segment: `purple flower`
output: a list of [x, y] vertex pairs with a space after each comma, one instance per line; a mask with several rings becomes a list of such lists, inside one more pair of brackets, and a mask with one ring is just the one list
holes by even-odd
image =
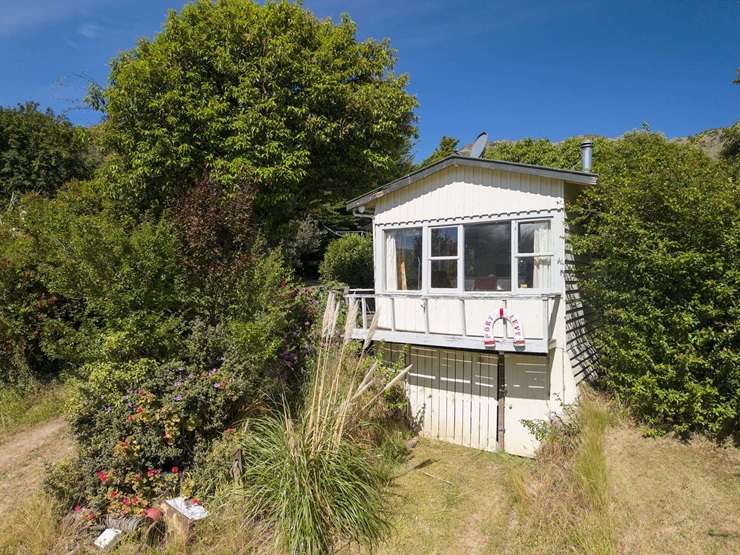
[[105, 412], [108, 413], [110, 413], [112, 411], [112, 407], [110, 406], [106, 406], [105, 408]]
[[184, 367], [180, 367], [176, 369], [178, 370], [177, 371], [181, 373], [184, 372], [185, 368]]
[[193, 379], [193, 373], [191, 373], [188, 375], [188, 379]]
[[218, 371], [218, 369], [216, 368], [212, 368], [209, 372], [209, 376], [211, 376], [215, 375]]
[[178, 379], [178, 380], [174, 382], [174, 386], [177, 388], [179, 388], [182, 384], [183, 383], [182, 381]]
[[182, 396], [181, 395], [177, 395], [176, 397], [175, 395], [175, 401], [180, 401], [182, 400]]
[[221, 383], [219, 382], [215, 382], [213, 385], [214, 388], [216, 389], [220, 389], [221, 387]]

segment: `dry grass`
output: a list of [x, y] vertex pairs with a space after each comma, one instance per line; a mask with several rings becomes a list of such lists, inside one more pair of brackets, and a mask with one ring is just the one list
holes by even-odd
[[34, 427], [5, 438], [0, 447], [0, 518], [8, 513], [11, 508], [41, 484], [46, 463], [52, 463], [74, 452], [74, 442], [70, 435], [64, 420], [59, 417]]
[[504, 483], [506, 461], [518, 462], [505, 455], [482, 452], [440, 442], [421, 440], [412, 453], [412, 457], [400, 470], [397, 479], [394, 522], [394, 530], [386, 542], [373, 552], [379, 554], [401, 554], [418, 553], [441, 554], [465, 554], [488, 553], [500, 551], [510, 519], [509, 502]]
[[40, 491], [34, 491], [28, 497], [17, 496], [15, 506], [8, 516], [0, 520], [0, 553], [26, 555], [48, 554], [52, 555], [69, 553], [71, 547], [75, 546], [81, 525], [79, 521], [67, 518], [60, 521], [53, 502], [47, 495]]
[[[581, 406], [577, 425], [562, 433], [559, 440], [550, 442], [535, 461], [494, 453], [487, 453], [422, 439], [407, 462], [398, 471], [393, 501], [393, 531], [373, 553], [384, 554], [429, 553], [445, 554], [506, 553], [647, 553], [651, 554], [740, 553], [740, 449], [720, 447], [700, 438], [686, 444], [671, 438], [647, 438], [628, 420], [615, 417], [603, 401], [587, 394]], [[84, 542], [80, 553], [93, 553], [90, 535], [81, 534], [74, 520], [57, 521], [51, 501], [39, 491], [23, 498], [19, 484], [13, 499], [19, 501], [0, 522], [0, 554], [69, 553], [69, 546]], [[209, 505], [212, 515], [197, 527], [194, 542], [187, 546], [173, 544], [148, 546], [135, 539], [122, 544], [114, 552], [129, 554], [225, 554], [274, 553], [274, 545], [259, 537], [237, 504]]]
[[609, 492], [616, 519], [619, 552], [627, 553], [661, 553], [670, 554], [713, 553], [740, 553], [740, 448], [721, 448], [700, 437], [686, 444], [670, 437], [656, 438], [643, 437], [639, 430], [628, 422], [610, 428], [605, 439], [605, 451], [610, 481]]
[[612, 553], [616, 551], [608, 499], [608, 484], [607, 469], [603, 449], [603, 439], [609, 420], [607, 406], [595, 396], [587, 394], [582, 398], [578, 412], [570, 426], [563, 429], [547, 442], [532, 465], [523, 465], [511, 469], [508, 481], [519, 517], [517, 533], [510, 535], [506, 551], [514, 553], [557, 553], [566, 552], [589, 553]]

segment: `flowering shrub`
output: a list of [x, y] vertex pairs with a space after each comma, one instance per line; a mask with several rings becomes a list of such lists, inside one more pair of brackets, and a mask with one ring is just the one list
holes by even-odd
[[182, 332], [184, 345], [178, 359], [161, 361], [150, 358], [94, 361], [82, 366], [82, 378], [76, 383], [69, 404], [70, 421], [80, 447], [77, 461], [49, 475], [48, 488], [70, 508], [78, 504], [99, 514], [142, 515], [158, 498], [178, 494], [195, 457], [203, 451], [231, 425], [246, 416], [263, 410], [285, 393], [300, 388], [304, 361], [311, 354], [309, 332], [318, 303], [312, 293], [295, 287], [279, 256], [273, 252], [246, 268], [237, 286], [230, 292], [231, 306], [215, 323], [204, 318], [195, 318]]

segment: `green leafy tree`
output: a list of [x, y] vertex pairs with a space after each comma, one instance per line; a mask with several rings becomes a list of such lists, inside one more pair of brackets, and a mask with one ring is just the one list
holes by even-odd
[[[629, 402], [637, 414], [656, 429], [684, 434], [698, 431], [719, 437], [739, 434], [740, 418], [740, 189], [727, 164], [713, 161], [695, 146], [672, 142], [648, 130], [632, 133], [619, 140], [594, 139], [594, 169], [599, 175], [598, 186], [586, 189], [569, 207], [574, 252], [592, 261], [580, 269], [580, 289], [601, 320], [592, 337], [600, 353], [600, 379], [603, 385]], [[530, 140], [494, 145], [487, 153], [488, 157], [578, 170], [580, 137], [555, 144], [545, 140]]]
[[91, 175], [95, 161], [91, 154], [89, 133], [85, 129], [73, 126], [64, 116], [56, 116], [51, 110], [39, 111], [38, 104], [30, 102], [13, 108], [0, 108], [0, 207], [8, 203], [11, 197], [34, 191], [46, 195], [52, 194], [64, 183], [72, 179], [84, 179]]
[[454, 153], [458, 146], [460, 140], [447, 136], [442, 136], [438, 145], [431, 155], [421, 162], [420, 167], [425, 167]]
[[411, 139], [415, 136], [415, 98], [406, 92], [407, 77], [394, 75], [395, 54], [387, 41], [357, 41], [355, 24], [345, 15], [338, 24], [316, 18], [299, 5], [285, 2], [268, 2], [263, 5], [244, 0], [199, 1], [185, 6], [180, 13], [170, 12], [162, 32], [152, 40], [145, 40], [113, 61], [109, 83], [98, 106], [105, 106], [104, 136], [108, 148], [117, 155], [109, 167], [112, 194], [140, 208], [160, 209], [173, 204], [205, 171], [228, 192], [240, 185], [254, 190], [254, 207], [262, 229], [272, 241], [286, 235], [294, 220], [304, 218], [306, 210], [320, 217], [341, 208], [341, 201], [395, 175], [407, 157]]
[[329, 245], [319, 269], [321, 278], [326, 281], [335, 281], [347, 284], [356, 288], [373, 288], [373, 256], [372, 235], [350, 234], [334, 240]]

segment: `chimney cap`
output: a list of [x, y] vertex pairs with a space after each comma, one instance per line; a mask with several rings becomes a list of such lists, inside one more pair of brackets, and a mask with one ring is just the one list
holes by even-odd
[[592, 172], [592, 159], [593, 143], [589, 140], [581, 142], [581, 159], [582, 171], [587, 172]]

